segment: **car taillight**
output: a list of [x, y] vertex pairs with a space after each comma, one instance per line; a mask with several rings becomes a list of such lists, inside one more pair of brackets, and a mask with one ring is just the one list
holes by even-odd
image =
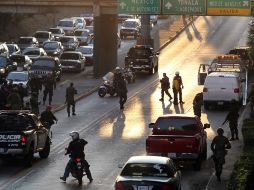
[[162, 190], [171, 190], [172, 188], [170, 187], [172, 186], [168, 184], [164, 184], [162, 187]]
[[234, 93], [239, 93], [240, 92], [239, 88], [235, 88], [234, 91]]
[[204, 86], [203, 91], [204, 92], [208, 92], [208, 88], [205, 88]]
[[82, 160], [80, 158], [76, 158], [76, 162], [78, 163]]
[[27, 137], [25, 136], [21, 136], [21, 141], [22, 143], [26, 143], [27, 139]]
[[124, 184], [121, 182], [117, 182], [115, 185], [115, 190], [124, 190]]

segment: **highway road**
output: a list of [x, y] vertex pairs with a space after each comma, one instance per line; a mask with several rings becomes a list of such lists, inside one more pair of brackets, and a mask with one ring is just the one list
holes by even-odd
[[[0, 189], [9, 190], [32, 190], [36, 189], [45, 190], [51, 189], [58, 190], [82, 189], [95, 190], [100, 190], [113, 189], [114, 181], [120, 170], [117, 165], [126, 162], [130, 156], [137, 155], [145, 155], [145, 139], [151, 132], [148, 126], [149, 123], [155, 121], [157, 117], [163, 114], [178, 113], [193, 113], [192, 106], [192, 101], [196, 93], [203, 91], [201, 86], [197, 86], [197, 72], [200, 63], [209, 62], [219, 53], [225, 53], [232, 47], [245, 44], [245, 38], [248, 28], [249, 18], [245, 17], [199, 17], [190, 27], [160, 53], [159, 65], [159, 73], [152, 76], [143, 74], [139, 75], [137, 82], [128, 86], [128, 101], [123, 112], [119, 110], [118, 98], [107, 97], [103, 98], [99, 98], [96, 92], [92, 94], [77, 103], [77, 116], [68, 118], [65, 110], [57, 112], [56, 115], [59, 120], [58, 124], [53, 127], [53, 141], [51, 153], [48, 159], [41, 161], [37, 155], [33, 167], [25, 169], [16, 161], [8, 163], [1, 163], [0, 178]], [[70, 140], [68, 133], [74, 130], [79, 131], [82, 138], [84, 138], [89, 142], [86, 148], [86, 157], [91, 166], [92, 175], [95, 180], [90, 185], [85, 177], [82, 188], [78, 187], [77, 182], [70, 177], [65, 184], [58, 179], [63, 173], [68, 157], [64, 155], [64, 149]], [[183, 93], [185, 104], [176, 106], [167, 100], [163, 103], [159, 101], [160, 95], [160, 87], [159, 78], [161, 78], [163, 71], [167, 73], [171, 82], [174, 75], [175, 71], [179, 71], [183, 79], [184, 86]], [[202, 168], [200, 172], [195, 171], [189, 166], [185, 166], [182, 172], [182, 190], [203, 190], [208, 188], [207, 185], [213, 174], [212, 164], [210, 159], [211, 153], [209, 150], [207, 161], [203, 163]], [[211, 123], [211, 129], [207, 129], [209, 146], [213, 137], [215, 136], [216, 130], [224, 120], [226, 111], [216, 110], [213, 110], [202, 113], [202, 123]], [[227, 135], [230, 128], [225, 128]], [[223, 174], [221, 180], [225, 180]]]

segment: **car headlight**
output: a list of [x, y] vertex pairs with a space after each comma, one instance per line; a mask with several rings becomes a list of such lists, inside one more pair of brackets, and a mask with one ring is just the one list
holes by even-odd
[[56, 51], [52, 53], [54, 54], [55, 55], [56, 55], [60, 52]]
[[1, 68], [0, 71], [0, 73], [5, 73], [5, 69], [3, 68]]

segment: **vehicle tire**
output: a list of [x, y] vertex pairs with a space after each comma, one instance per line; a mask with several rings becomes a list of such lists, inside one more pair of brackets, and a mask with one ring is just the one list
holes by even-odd
[[209, 104], [208, 103], [204, 101], [204, 108], [205, 110], [209, 110]]
[[158, 63], [156, 67], [155, 65], [154, 72], [158, 72]]
[[106, 89], [102, 88], [101, 87], [98, 91], [99, 98], [100, 97], [104, 97], [106, 94]]
[[194, 166], [194, 170], [196, 171], [200, 171], [201, 170], [202, 160], [200, 157], [195, 161]]
[[149, 73], [151, 76], [154, 72], [154, 69], [153, 66], [150, 70], [149, 68]]
[[34, 158], [34, 146], [32, 143], [29, 148], [29, 150], [27, 154], [26, 156], [25, 154], [24, 161], [24, 165], [27, 167], [31, 167], [32, 166], [32, 162]]
[[205, 143], [203, 152], [202, 153], [202, 157], [201, 155], [202, 159], [202, 160], [206, 160], [207, 158], [207, 143]]
[[48, 157], [50, 152], [50, 142], [49, 138], [47, 138], [45, 146], [43, 150], [39, 152], [39, 154], [40, 158], [44, 159]]

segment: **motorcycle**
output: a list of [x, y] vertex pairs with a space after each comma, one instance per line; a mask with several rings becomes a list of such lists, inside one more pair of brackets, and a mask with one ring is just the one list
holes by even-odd
[[75, 163], [71, 169], [71, 175], [78, 180], [79, 185], [82, 185], [82, 180], [83, 176], [87, 175], [84, 172], [84, 167], [82, 163], [82, 159], [78, 157], [74, 159], [74, 163]]
[[136, 76], [135, 71], [129, 68], [124, 68], [123, 73], [123, 75], [126, 80], [129, 84], [132, 83], [134, 83], [136, 79]]
[[111, 72], [107, 73], [103, 78], [103, 84], [99, 87], [98, 94], [100, 97], [104, 97], [107, 94], [111, 94], [109, 95], [114, 96], [116, 92], [115, 88], [113, 84], [113, 82], [114, 74]]

